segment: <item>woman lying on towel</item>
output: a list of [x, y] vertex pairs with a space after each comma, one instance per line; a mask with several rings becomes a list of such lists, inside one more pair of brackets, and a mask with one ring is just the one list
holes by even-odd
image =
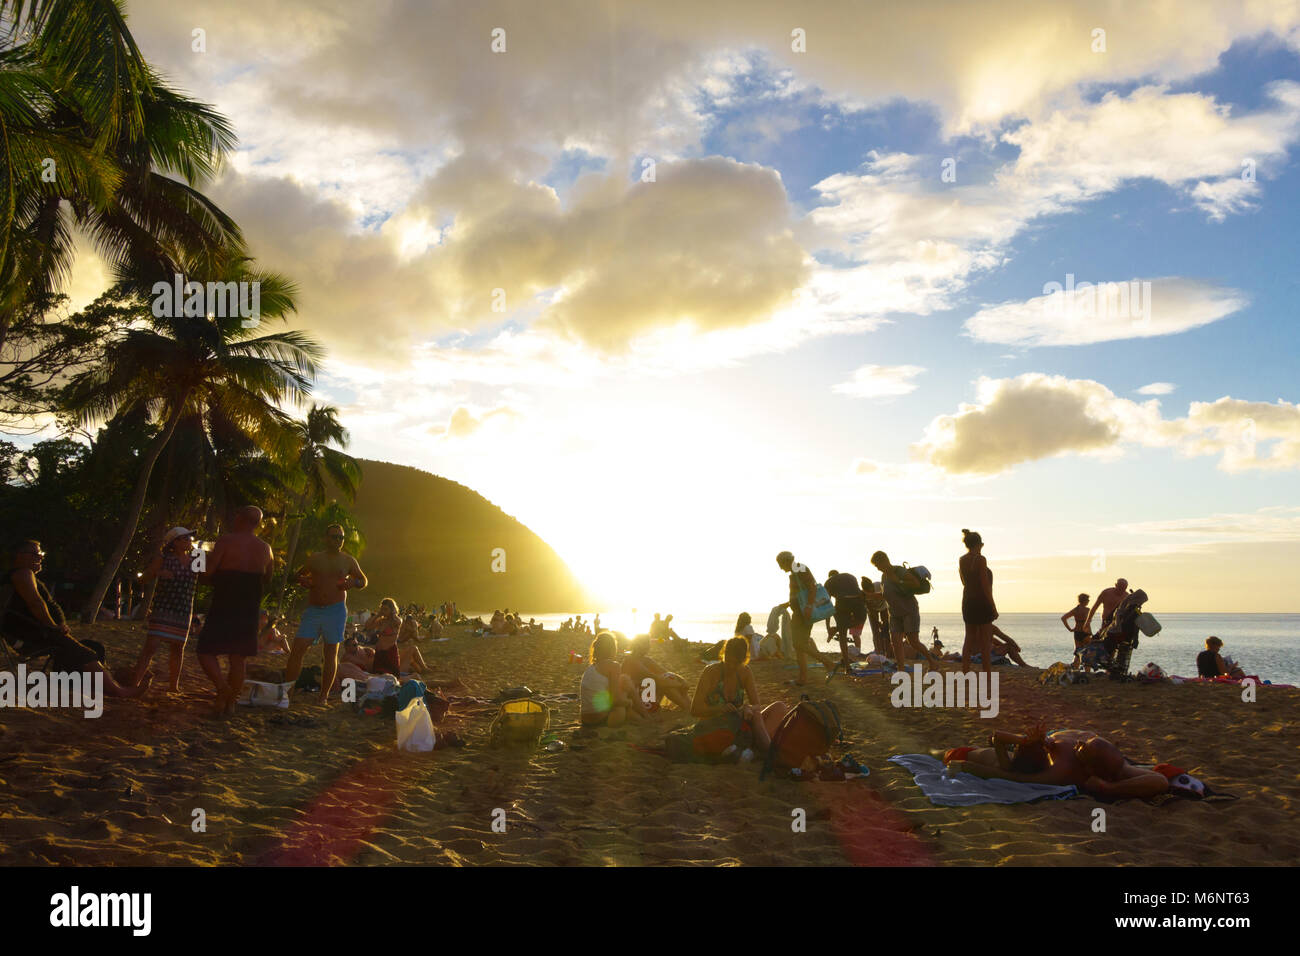
[[749, 642], [745, 637], [732, 637], [724, 646], [720, 661], [708, 665], [702, 673], [693, 699], [692, 714], [701, 720], [695, 729], [697, 735], [725, 725], [738, 734], [751, 730], [758, 753], [766, 753], [770, 744], [771, 734], [789, 711], [789, 705], [778, 701], [763, 707], [759, 698], [752, 672], [748, 666]]
[[948, 751], [943, 761], [956, 771], [973, 773], [978, 776], [1052, 785], [1073, 785], [1094, 796], [1107, 799], [1135, 798], [1148, 799], [1168, 791], [1168, 778], [1154, 771], [1142, 769], [1129, 762], [1114, 744], [1088, 731], [1061, 729], [1048, 734], [1039, 727], [1027, 735], [999, 731], [990, 736], [988, 748], [963, 747]]

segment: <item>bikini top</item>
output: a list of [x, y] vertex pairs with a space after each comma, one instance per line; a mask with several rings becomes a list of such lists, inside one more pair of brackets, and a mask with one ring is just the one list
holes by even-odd
[[[725, 691], [725, 668], [724, 666], [716, 687], [707, 697], [706, 702], [711, 705], [716, 705], [727, 702]], [[739, 708], [743, 706], [745, 699], [745, 688], [738, 674], [738, 682], [736, 692], [736, 699], [731, 701], [735, 707]]]

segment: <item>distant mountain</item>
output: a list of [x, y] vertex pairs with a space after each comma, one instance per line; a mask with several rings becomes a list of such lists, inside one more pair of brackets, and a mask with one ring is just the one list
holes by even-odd
[[[353, 510], [367, 545], [360, 562], [371, 583], [349, 603], [373, 609], [383, 597], [393, 597], [401, 606], [411, 601], [430, 605], [453, 599], [465, 611], [508, 607], [530, 613], [568, 611], [593, 606], [590, 597], [565, 564], [539, 536], [480, 495], [459, 483], [407, 466], [362, 459], [363, 478]], [[493, 572], [493, 551], [504, 550], [505, 572]]]

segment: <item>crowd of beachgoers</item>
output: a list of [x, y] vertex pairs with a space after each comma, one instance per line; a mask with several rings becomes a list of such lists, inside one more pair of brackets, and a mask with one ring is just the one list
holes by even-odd
[[[285, 658], [280, 676], [287, 685], [297, 682], [309, 649], [322, 645], [318, 700], [327, 704], [346, 681], [389, 675], [397, 681], [422, 678], [430, 669], [417, 642], [446, 640], [444, 630], [457, 625], [476, 635], [508, 637], [542, 633], [541, 625], [507, 608], [469, 619], [449, 600], [432, 608], [383, 598], [376, 610], [348, 611], [347, 592], [369, 585], [356, 558], [343, 549], [344, 529], [330, 526], [325, 548], [308, 556], [293, 577], [308, 596], [296, 626], [263, 608], [273, 568], [272, 549], [257, 533], [263, 514], [254, 506], [237, 510], [230, 531], [219, 538], [200, 571], [192, 563], [193, 534], [184, 527], [172, 528], [142, 578], [155, 583], [150, 605], [142, 610], [145, 638], [129, 679], [121, 679], [104, 663], [102, 646], [76, 640], [61, 608], [38, 578], [44, 555], [37, 541], [22, 541], [14, 551], [3, 618], [4, 640], [25, 659], [43, 656], [55, 671], [101, 672], [107, 694], [134, 698], [150, 691], [154, 655], [167, 647], [168, 692], [177, 692], [185, 649], [193, 632], [199, 665], [214, 687], [214, 714], [230, 716], [242, 696], [249, 661], [262, 656]], [[932, 668], [959, 663], [962, 673], [989, 674], [996, 663], [1026, 666], [1015, 641], [997, 627], [993, 580], [978, 532], [962, 530], [966, 550], [958, 560], [966, 636], [961, 652], [944, 653], [936, 631], [928, 648], [921, 640], [919, 596], [930, 592], [929, 569], [896, 564], [881, 550], [870, 556], [880, 581], [833, 569], [823, 582], [788, 550], [775, 560], [788, 579], [788, 598], [772, 608], [762, 634], [748, 613], [739, 614], [733, 636], [698, 651], [707, 664], [694, 686], [654, 660], [655, 647], [688, 647], [672, 626], [672, 616], [655, 614], [647, 633], [629, 637], [576, 615], [560, 624], [560, 633], [591, 640], [578, 690], [582, 726], [611, 726], [653, 720], [668, 709], [690, 715], [700, 736], [724, 730], [742, 760], [766, 754], [774, 733], [792, 710], [790, 702], [761, 700], [749, 663], [774, 659], [792, 661], [798, 676], [786, 683], [797, 689], [808, 686], [810, 662], [828, 674], [891, 673], [915, 665]], [[979, 774], [1042, 782], [1066, 780], [1111, 795], [1147, 795], [1163, 791], [1164, 777], [1133, 766], [1105, 739], [1080, 731], [1035, 729], [1026, 734], [994, 734], [986, 747], [952, 750], [949, 761]], [[1119, 579], [1090, 605], [1086, 593], [1060, 618], [1076, 644], [1072, 668], [1127, 674], [1123, 652], [1146, 595]], [[1240, 666], [1222, 655], [1222, 642], [1212, 635], [1197, 658], [1198, 675], [1205, 679], [1241, 678]], [[212, 600], [205, 615], [194, 612], [194, 590], [200, 581], [212, 585]], [[828, 641], [838, 641], [839, 657], [819, 650], [812, 629], [824, 621]], [[863, 634], [869, 627], [871, 646], [863, 648]]]

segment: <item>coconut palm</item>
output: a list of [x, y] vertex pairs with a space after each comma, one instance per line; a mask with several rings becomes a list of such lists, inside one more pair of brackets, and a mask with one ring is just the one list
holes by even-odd
[[142, 290], [179, 272], [181, 261], [200, 262], [242, 251], [242, 238], [235, 223], [197, 190], [218, 169], [237, 140], [227, 121], [207, 106], [170, 90], [144, 61], [128, 29], [120, 0], [0, 0], [0, 346], [24, 300], [52, 292], [69, 276], [77, 230], [83, 231], [120, 280], [136, 282]]
[[[239, 316], [155, 316], [145, 297], [137, 296], [138, 321], [106, 343], [102, 362], [78, 374], [63, 393], [63, 402], [75, 422], [86, 427], [111, 420], [121, 414], [143, 410], [162, 426], [141, 457], [139, 473], [117, 544], [83, 610], [83, 618], [92, 621], [137, 530], [154, 467], [182, 419], [192, 415], [211, 421], [217, 413], [274, 457], [288, 458], [295, 449], [290, 417], [279, 407], [286, 402], [301, 403], [310, 392], [322, 348], [301, 332], [288, 330], [258, 335], [259, 327], [245, 328]], [[261, 284], [261, 318], [280, 319], [293, 309], [293, 286], [280, 275], [252, 271], [246, 259], [234, 259], [213, 281], [255, 281]]]

